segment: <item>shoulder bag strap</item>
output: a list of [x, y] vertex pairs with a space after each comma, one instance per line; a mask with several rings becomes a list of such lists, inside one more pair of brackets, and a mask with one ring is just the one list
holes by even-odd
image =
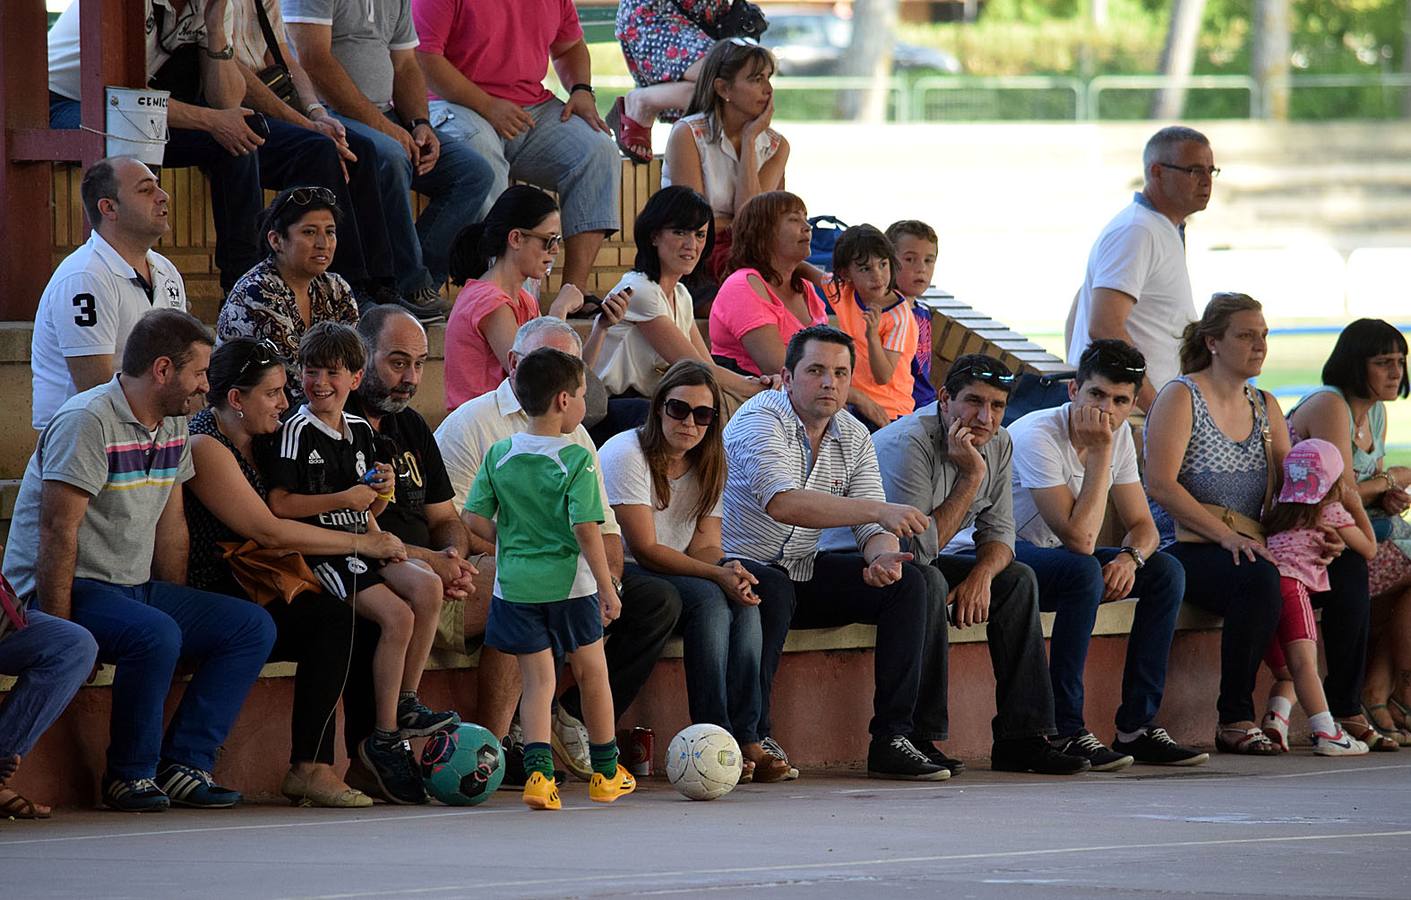
[[288, 71], [288, 67], [281, 53], [279, 42], [274, 33], [262, 0], [250, 0], [254, 5], [264, 39], [276, 65]]
[[[1255, 426], [1260, 428], [1266, 463], [1266, 488], [1260, 514], [1270, 509], [1275, 493], [1277, 474], [1273, 452], [1272, 427], [1264, 392], [1247, 385], [1245, 389], [1252, 410]], [[1259, 424], [1261, 412], [1263, 416], [1263, 424]]]

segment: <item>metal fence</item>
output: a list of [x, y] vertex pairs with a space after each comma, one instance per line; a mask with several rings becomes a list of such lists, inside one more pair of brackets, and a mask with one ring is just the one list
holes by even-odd
[[[1181, 80], [1157, 75], [1108, 75], [1085, 80], [1067, 76], [972, 77], [958, 76], [891, 77], [886, 83], [890, 122], [1070, 121], [1147, 120], [1156, 93], [1171, 85], [1185, 89], [1185, 119], [1245, 119], [1260, 115], [1263, 99], [1260, 84], [1248, 75], [1194, 75]], [[1339, 75], [1297, 75], [1269, 85], [1270, 92], [1287, 89], [1289, 116], [1295, 120], [1411, 117], [1411, 74], [1375, 73]], [[868, 90], [874, 85], [868, 77], [781, 77], [773, 79], [777, 118], [788, 121], [842, 120], [843, 94]], [[635, 85], [628, 76], [599, 76], [595, 84], [608, 97], [628, 91]]]

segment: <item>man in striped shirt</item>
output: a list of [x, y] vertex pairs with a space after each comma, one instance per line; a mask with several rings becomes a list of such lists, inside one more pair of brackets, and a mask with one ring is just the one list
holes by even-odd
[[[927, 618], [925, 576], [899, 548], [897, 540], [924, 532], [928, 520], [916, 507], [886, 502], [876, 457], [866, 428], [844, 409], [855, 362], [853, 340], [839, 330], [822, 324], [798, 331], [789, 342], [782, 374], [784, 391], [759, 393], [740, 408], [723, 432], [729, 469], [724, 496], [723, 548], [727, 556], [741, 559], [759, 580], [764, 645], [760, 668], [764, 686], [760, 735], [770, 736], [770, 691], [789, 627], [814, 628], [861, 622], [877, 625], [875, 689], [867, 774], [872, 777], [917, 780], [945, 780], [951, 772], [911, 744], [912, 716], [919, 690]], [[822, 528], [851, 527], [860, 553], [819, 553]]]
[[[3, 569], [19, 596], [52, 617], [72, 620], [97, 638], [99, 661], [115, 665], [107, 770], [102, 779], [103, 804], [121, 811], [160, 811], [173, 804], [199, 808], [230, 807], [240, 801], [240, 793], [213, 783], [214, 759], [275, 641], [275, 628], [267, 612], [253, 603], [185, 587], [188, 541], [181, 485], [193, 475], [186, 417], [202, 403], [213, 339], [202, 323], [184, 311], [158, 308], [139, 318], [124, 346], [120, 372], [112, 380], [68, 399], [48, 423], [28, 464], [17, 500]], [[162, 729], [164, 702], [181, 657], [197, 665], [164, 738]]]

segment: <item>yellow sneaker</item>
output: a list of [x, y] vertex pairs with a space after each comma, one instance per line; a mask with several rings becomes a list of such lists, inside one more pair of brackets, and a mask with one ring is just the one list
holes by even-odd
[[542, 773], [537, 771], [530, 774], [522, 793], [523, 802], [532, 809], [539, 810], [556, 810], [561, 809], [561, 802], [557, 785], [554, 779], [545, 777]]
[[613, 777], [609, 778], [596, 772], [592, 775], [589, 786], [589, 797], [592, 802], [610, 803], [622, 796], [634, 792], [636, 785], [635, 779], [628, 770], [619, 764]]

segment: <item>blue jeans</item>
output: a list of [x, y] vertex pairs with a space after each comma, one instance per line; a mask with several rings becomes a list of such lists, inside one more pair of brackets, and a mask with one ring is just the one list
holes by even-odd
[[757, 743], [761, 738], [758, 727], [761, 710], [760, 669], [762, 634], [759, 608], [731, 602], [716, 583], [701, 578], [657, 573], [628, 562], [624, 568], [661, 578], [674, 586], [680, 595], [682, 610], [679, 626], [684, 642], [684, 659], [690, 716], [693, 723], [710, 723], [729, 729], [740, 744]]
[[[115, 664], [107, 774], [122, 780], [153, 777], [160, 758], [210, 772], [217, 753], [274, 644], [277, 632], [269, 615], [255, 603], [159, 581], [124, 587], [76, 577], [72, 593], [72, 618], [97, 638], [100, 662]], [[195, 663], [197, 667], [163, 739], [163, 708], [179, 658]]]
[[[207, 132], [191, 129], [174, 128], [170, 130], [162, 166], [168, 168], [199, 167], [207, 177], [211, 190], [212, 215], [217, 237], [214, 258], [223, 292], [227, 294], [241, 276], [266, 256], [255, 224], [263, 207], [259, 153], [232, 155]], [[75, 129], [80, 126], [80, 103], [50, 92], [50, 120], [52, 128]], [[268, 137], [267, 119], [257, 114], [246, 118], [247, 125], [262, 137]]]
[[[479, 220], [494, 183], [494, 173], [489, 164], [464, 142], [440, 131], [440, 155], [432, 171], [418, 176], [400, 143], [380, 131], [354, 119], [335, 113], [351, 135], [370, 141], [391, 252], [399, 291], [406, 295], [429, 286], [439, 289], [446, 279], [452, 242], [462, 228]], [[414, 190], [427, 196], [430, 201], [419, 217], [413, 218], [410, 192]]]
[[557, 192], [561, 209], [561, 231], [566, 237], [592, 231], [615, 232], [619, 227], [618, 205], [622, 160], [611, 136], [596, 130], [578, 115], [561, 122], [564, 103], [556, 98], [524, 108], [535, 119], [535, 126], [508, 140], [501, 138], [487, 120], [468, 108], [442, 100], [430, 101], [430, 115], [439, 133], [460, 140], [488, 163], [494, 175], [484, 206], [478, 218], [483, 218], [496, 198], [508, 187], [511, 177]]
[[96, 641], [88, 631], [73, 622], [53, 617], [33, 608], [27, 611], [28, 627], [8, 633], [0, 642], [0, 674], [17, 675], [17, 681], [0, 708], [0, 759], [28, 754], [43, 733], [62, 713], [92, 670], [98, 649]]
[[[1049, 667], [1055, 703], [1055, 722], [1059, 735], [1071, 736], [1084, 729], [1084, 674], [1087, 652], [1104, 590], [1102, 567], [1120, 554], [1118, 548], [1098, 547], [1093, 555], [1078, 554], [1063, 548], [1041, 548], [1024, 541], [1016, 541], [1015, 558], [1033, 568], [1038, 581], [1040, 610], [1056, 613], [1050, 641]], [[1172, 639], [1186, 585], [1185, 570], [1174, 557], [1158, 551], [1137, 571], [1131, 595], [1138, 598], [1128, 642], [1122, 682], [1122, 701], [1115, 718], [1119, 731], [1132, 732], [1151, 725], [1160, 707]]]

